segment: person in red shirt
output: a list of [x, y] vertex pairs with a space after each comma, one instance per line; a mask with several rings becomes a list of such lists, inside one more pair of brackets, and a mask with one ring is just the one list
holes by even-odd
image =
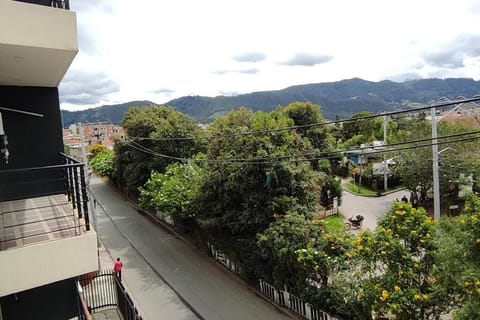
[[121, 276], [123, 265], [123, 264], [120, 260], [120, 258], [117, 258], [114, 264], [114, 272], [115, 274], [121, 282]]

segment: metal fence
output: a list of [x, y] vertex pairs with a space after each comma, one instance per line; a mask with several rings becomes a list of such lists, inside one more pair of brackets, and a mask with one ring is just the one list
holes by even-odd
[[208, 242], [208, 247], [210, 248], [213, 259], [217, 261], [223, 265], [231, 271], [237, 274], [241, 274], [242, 270], [240, 264], [230, 259], [221, 251], [217, 249], [212, 245]]
[[[279, 306], [287, 308], [301, 316], [309, 320], [341, 320], [338, 318], [334, 317], [326, 312], [315, 308], [308, 303], [284, 290], [279, 290], [259, 278], [259, 289], [260, 293], [271, 301]], [[214, 247], [212, 244], [208, 243], [208, 247], [210, 248], [212, 256], [215, 260], [221, 263], [231, 271], [240, 275], [242, 270], [240, 264], [230, 259], [222, 252]]]
[[110, 271], [102, 271], [97, 273], [89, 274], [79, 277], [78, 281], [81, 287], [82, 294], [81, 295], [87, 306], [90, 313], [94, 313], [109, 309], [118, 309], [120, 312], [124, 320], [142, 320], [142, 318], [125, 288], [116, 276]]
[[275, 287], [260, 279], [259, 282], [259, 291], [267, 298], [271, 301], [280, 306], [285, 307], [300, 315], [305, 318], [309, 320], [340, 320], [337, 318], [332, 316], [326, 312], [315, 308], [313, 306], [285, 290], [279, 290], [275, 288]]

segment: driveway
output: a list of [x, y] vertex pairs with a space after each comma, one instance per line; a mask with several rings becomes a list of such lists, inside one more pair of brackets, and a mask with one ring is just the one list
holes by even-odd
[[342, 203], [338, 210], [347, 218], [354, 215], [359, 214], [363, 215], [365, 219], [363, 222], [363, 228], [374, 230], [377, 224], [377, 219], [389, 210], [396, 199], [401, 199], [406, 194], [408, 198], [408, 192], [404, 189], [399, 191], [377, 197], [368, 197], [355, 195], [347, 191], [343, 191], [342, 196]]

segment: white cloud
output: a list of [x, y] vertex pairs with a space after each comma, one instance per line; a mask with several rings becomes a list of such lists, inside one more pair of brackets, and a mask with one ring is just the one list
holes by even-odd
[[70, 102], [69, 108], [81, 108], [144, 99], [162, 103], [183, 95], [193, 94], [213, 96], [228, 92], [243, 93], [256, 91], [281, 89], [291, 85], [339, 80], [356, 77], [374, 81], [386, 79], [408, 79], [412, 77], [479, 77], [480, 52], [478, 48], [480, 8], [478, 1], [462, 0], [457, 1], [371, 0], [347, 0], [331, 1], [303, 0], [253, 1], [192, 0], [172, 1], [84, 0], [72, 2], [72, 10], [77, 11], [80, 52], [66, 77], [72, 87], [76, 72], [98, 75], [108, 83], [105, 90], [98, 90], [98, 80], [79, 83], [75, 97], [71, 95], [72, 90], [60, 91], [64, 107]]

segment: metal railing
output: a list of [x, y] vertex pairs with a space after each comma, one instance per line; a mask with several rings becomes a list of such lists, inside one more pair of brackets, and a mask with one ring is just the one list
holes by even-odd
[[[82, 226], [89, 232], [90, 226], [84, 164], [77, 161], [61, 153], [62, 164], [56, 165], [6, 170], [0, 170], [0, 214], [1, 218], [0, 229], [0, 250], [15, 246], [16, 241], [34, 237], [39, 238], [43, 236], [55, 234], [59, 236], [80, 235]], [[22, 233], [16, 232], [21, 229]]]
[[69, 1], [70, 0], [15, 0], [15, 1], [33, 4], [58, 8], [69, 10], [70, 10]]
[[81, 296], [79, 300], [79, 310], [85, 309], [83, 306], [85, 303], [88, 307], [89, 313], [97, 313], [107, 309], [118, 309], [124, 320], [142, 320], [142, 318], [134, 304], [133, 301], [120, 281], [111, 271], [104, 271], [94, 274], [90, 274], [84, 275], [78, 278], [78, 282], [81, 288]]

